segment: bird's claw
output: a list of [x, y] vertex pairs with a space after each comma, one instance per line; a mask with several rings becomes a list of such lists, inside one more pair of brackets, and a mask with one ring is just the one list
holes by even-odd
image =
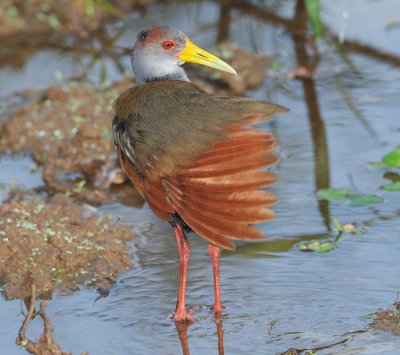
[[177, 310], [174, 315], [173, 318], [174, 321], [177, 322], [193, 323], [197, 321], [197, 319], [195, 318], [190, 314], [192, 310], [190, 307], [189, 309], [185, 309], [182, 311]]

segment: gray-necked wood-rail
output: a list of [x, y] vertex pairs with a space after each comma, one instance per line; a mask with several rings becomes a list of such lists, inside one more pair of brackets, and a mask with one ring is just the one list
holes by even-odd
[[171, 224], [175, 232], [181, 264], [179, 289], [174, 319], [178, 321], [195, 321], [185, 307], [185, 294], [187, 270], [190, 254], [190, 245], [185, 233], [193, 231], [208, 241], [214, 276], [215, 303], [213, 308], [214, 312], [221, 312], [219, 269], [220, 248], [235, 249], [232, 240], [262, 240], [265, 235], [252, 225], [265, 222], [273, 218], [273, 212], [267, 208], [277, 201], [276, 197], [261, 189], [276, 182], [276, 176], [263, 168], [277, 164], [278, 159], [274, 152], [278, 145], [272, 133], [247, 127], [270, 119], [273, 113], [287, 111], [284, 107], [248, 98], [215, 96], [206, 93], [190, 82], [182, 66], [186, 62], [192, 62], [235, 74], [235, 70], [226, 63], [193, 44], [185, 34], [168, 27], [153, 26], [140, 31], [133, 49], [131, 60], [137, 86], [127, 90], [114, 103], [113, 133], [114, 141], [119, 160], [127, 176], [157, 216]]

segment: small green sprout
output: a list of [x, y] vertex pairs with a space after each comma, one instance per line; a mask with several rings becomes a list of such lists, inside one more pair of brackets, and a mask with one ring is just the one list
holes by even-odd
[[78, 194], [82, 193], [86, 184], [86, 180], [82, 180], [78, 182], [75, 185], [74, 189], [72, 191], [77, 194]]

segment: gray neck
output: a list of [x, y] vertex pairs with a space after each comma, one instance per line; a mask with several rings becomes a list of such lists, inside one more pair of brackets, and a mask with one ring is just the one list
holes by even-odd
[[144, 61], [142, 57], [133, 55], [131, 59], [132, 66], [135, 78], [135, 83], [140, 84], [157, 81], [166, 80], [179, 80], [183, 81], [190, 82], [183, 68], [176, 63], [163, 63], [163, 65], [158, 64], [156, 61]]
[[139, 79], [138, 77], [135, 77], [135, 82], [138, 84], [153, 82], [157, 81], [168, 80], [179, 80], [183, 81], [190, 82], [190, 81], [185, 72], [184, 70], [183, 73], [175, 73], [158, 76], [155, 75]]

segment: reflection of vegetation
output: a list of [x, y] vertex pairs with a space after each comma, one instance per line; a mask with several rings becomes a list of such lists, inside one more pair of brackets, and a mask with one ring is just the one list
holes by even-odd
[[249, 256], [253, 258], [275, 258], [279, 257], [278, 253], [281, 253], [289, 251], [297, 244], [303, 241], [307, 241], [321, 239], [321, 240], [330, 238], [332, 235], [325, 233], [323, 234], [304, 234], [293, 237], [288, 237], [276, 240], [270, 240], [265, 242], [240, 245], [239, 244], [235, 252], [224, 251], [224, 255], [228, 256], [238, 254]]
[[[17, 344], [23, 346], [28, 353], [38, 355], [50, 354], [55, 355], [71, 355], [71, 353], [63, 352], [60, 346], [55, 339], [53, 335], [53, 328], [51, 324], [49, 316], [46, 314], [45, 309], [47, 305], [47, 301], [40, 300], [39, 310], [35, 311], [36, 299], [36, 289], [35, 285], [32, 285], [31, 293], [30, 297], [25, 298], [24, 302], [28, 311], [18, 333]], [[43, 320], [43, 331], [38, 341], [31, 340], [25, 335], [29, 325], [29, 323], [38, 316]], [[80, 355], [88, 355], [89, 351], [85, 351]]]
[[[53, 330], [51, 322], [48, 316], [45, 312], [47, 301], [40, 301], [39, 310], [35, 311], [36, 297], [36, 289], [35, 285], [32, 285], [31, 290], [31, 296], [24, 299], [28, 312], [20, 329], [17, 340], [17, 344], [24, 347], [29, 354], [41, 355], [45, 354], [60, 355], [69, 355], [72, 354], [63, 352], [53, 335]], [[39, 315], [43, 322], [43, 331], [38, 341], [30, 340], [26, 335], [27, 328], [32, 320]], [[89, 352], [85, 352], [80, 355], [87, 355]]]
[[[317, 91], [314, 80], [310, 77], [303, 77], [301, 80], [309, 116], [309, 123], [311, 131], [315, 164], [314, 170], [315, 186], [316, 190], [330, 187], [330, 169], [328, 145], [325, 124], [321, 116]], [[300, 0], [297, 2], [294, 20], [296, 25], [297, 31], [293, 36], [293, 40], [295, 48], [297, 63], [299, 67], [314, 68], [318, 65], [319, 57], [317, 52], [314, 57], [309, 55], [307, 49], [307, 40], [305, 36], [307, 24], [307, 19], [304, 1]], [[330, 216], [329, 205], [327, 201], [319, 201], [318, 204], [321, 216], [327, 229], [330, 229]]]
[[339, 345], [344, 344], [348, 342], [353, 338], [349, 336], [349, 337], [345, 338], [342, 340], [332, 343], [328, 345], [312, 348], [313, 349], [308, 348], [304, 349], [292, 348], [288, 349], [286, 352], [278, 354], [279, 355], [317, 355], [319, 351], [328, 350], [334, 348], [335, 348]]

